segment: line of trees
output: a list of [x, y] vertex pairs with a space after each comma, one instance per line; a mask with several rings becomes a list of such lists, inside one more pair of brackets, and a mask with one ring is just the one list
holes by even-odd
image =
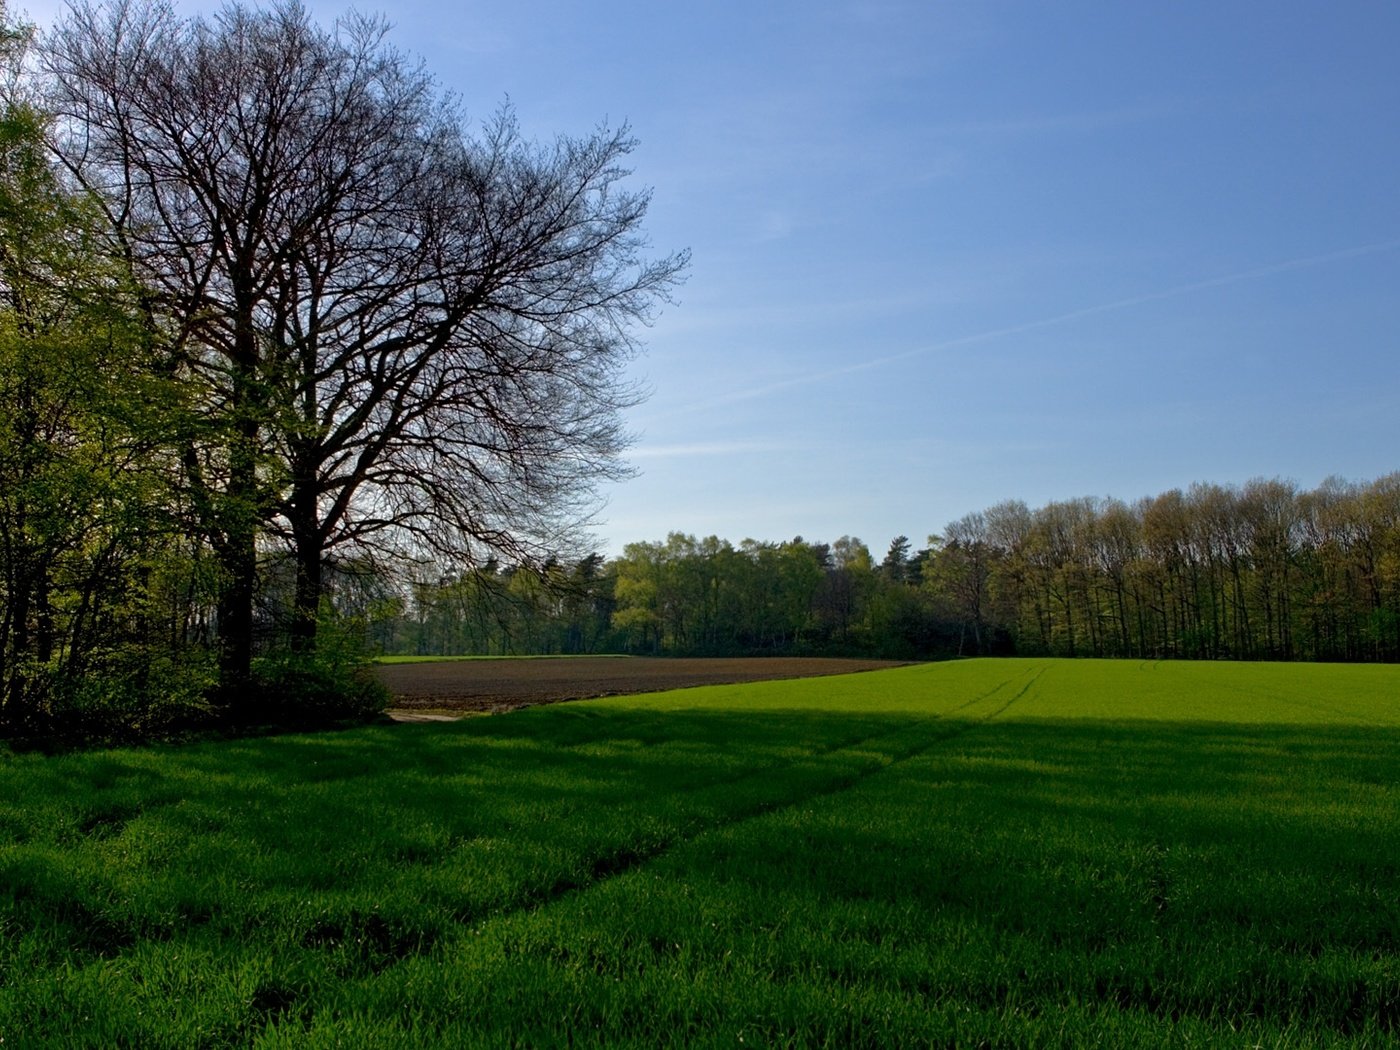
[[77, 6], [42, 36], [9, 21], [0, 3], [0, 731], [21, 732], [81, 709], [149, 708], [155, 700], [233, 710], [260, 697], [295, 703], [336, 638], [322, 639], [332, 583], [430, 558], [436, 565], [539, 564], [569, 544], [601, 481], [625, 475], [620, 411], [638, 398], [621, 371], [635, 349], [634, 333], [681, 275], [684, 255], [647, 259], [641, 229], [649, 195], [626, 188], [626, 158], [635, 145], [624, 127], [541, 145], [524, 139], [507, 109], [474, 132], [421, 67], [387, 45], [383, 21], [354, 15], [323, 29], [293, 0], [262, 9], [231, 3], [210, 18], [184, 19], [158, 0]]
[[1200, 484], [1130, 503], [1092, 498], [1053, 502], [1036, 509], [1012, 500], [953, 521], [920, 551], [898, 536], [878, 563], [860, 540], [845, 536], [833, 543], [729, 541], [673, 533], [663, 542], [633, 543], [611, 562], [592, 556], [575, 564], [550, 566], [553, 587], [542, 587], [537, 576], [494, 566], [463, 576], [416, 584], [411, 594], [380, 605], [373, 642], [389, 651], [426, 653], [625, 652], [659, 654], [818, 653], [930, 658], [950, 655], [1009, 654], [1155, 658], [1400, 661], [1400, 476], [1398, 472], [1364, 484], [1330, 479], [1310, 492], [1282, 480], [1254, 480], [1240, 487]]
[[1400, 658], [1400, 473], [1361, 485], [1330, 479], [1310, 492], [1279, 480], [1254, 480], [1241, 487], [1199, 484], [1127, 505], [1121, 501], [1086, 499], [1052, 503], [1034, 511], [1012, 501], [950, 524], [933, 558], [936, 580], [945, 580], [960, 619], [976, 633], [988, 628], [1008, 630], [1020, 651], [1083, 655], [1215, 658], [1394, 661]]

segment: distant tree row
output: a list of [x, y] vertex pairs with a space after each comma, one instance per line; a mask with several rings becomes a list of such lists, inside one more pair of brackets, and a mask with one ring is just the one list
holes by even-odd
[[922, 657], [1003, 654], [1160, 658], [1400, 661], [1400, 472], [1361, 485], [1330, 479], [1311, 492], [1280, 480], [1254, 480], [1241, 487], [1201, 484], [1136, 501], [1088, 498], [1049, 503], [1035, 510], [1016, 500], [958, 518], [916, 552], [906, 537], [896, 537], [879, 563], [860, 540], [845, 536], [833, 543], [729, 541], [672, 533], [664, 542], [630, 543], [620, 557], [605, 563], [595, 555], [573, 565], [549, 565], [544, 575], [489, 565], [467, 575], [421, 583], [379, 607], [374, 642], [390, 651], [503, 653], [620, 651], [654, 654], [822, 653]]
[[1116, 500], [1083, 499], [1052, 503], [1033, 511], [1017, 501], [954, 521], [929, 556], [932, 585], [946, 596], [979, 645], [988, 630], [1006, 630], [1020, 652], [1103, 656], [1392, 661], [1400, 659], [1400, 473], [1362, 485], [1331, 479], [1310, 492], [1279, 480], [1254, 480], [1241, 487], [1199, 484], [1129, 504]]

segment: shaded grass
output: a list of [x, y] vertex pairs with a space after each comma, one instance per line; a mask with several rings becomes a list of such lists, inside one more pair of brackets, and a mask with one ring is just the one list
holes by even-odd
[[974, 661], [827, 679], [715, 687], [554, 707], [451, 725], [411, 726], [0, 762], [0, 941], [0, 1033], [5, 1046], [658, 1045], [1396, 1045], [1400, 1027], [1400, 677], [1394, 669], [1237, 666]]

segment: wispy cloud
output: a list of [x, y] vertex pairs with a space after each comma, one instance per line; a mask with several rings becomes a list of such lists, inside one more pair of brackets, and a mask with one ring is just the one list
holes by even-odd
[[1054, 327], [1092, 316], [1124, 310], [1141, 305], [1293, 271], [1315, 267], [1400, 248], [1400, 238], [1348, 248], [1324, 254], [1292, 259], [1082, 308], [1053, 316], [984, 331], [823, 371], [735, 391], [673, 410], [677, 412], [699, 411], [726, 404], [762, 397], [788, 389], [820, 383], [844, 376], [880, 368], [929, 354]]
[[1178, 101], [1094, 110], [1060, 112], [954, 122], [932, 125], [927, 129], [933, 136], [1008, 139], [1028, 137], [1093, 134], [1102, 131], [1151, 122], [1178, 115], [1188, 110], [1188, 104]]
[[714, 457], [785, 451], [792, 446], [771, 442], [710, 442], [641, 446], [630, 451], [629, 459], [663, 459], [687, 457]]
[[790, 211], [782, 209], [770, 209], [763, 212], [759, 218], [758, 227], [755, 239], [760, 242], [767, 242], [784, 239], [793, 233], [797, 225], [795, 218]]

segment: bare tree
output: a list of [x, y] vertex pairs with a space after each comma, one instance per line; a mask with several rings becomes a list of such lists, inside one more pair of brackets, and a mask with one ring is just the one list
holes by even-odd
[[640, 231], [650, 195], [624, 188], [632, 141], [625, 127], [539, 145], [524, 141], [509, 111], [501, 111], [475, 135], [422, 68], [385, 44], [383, 21], [354, 16], [323, 30], [290, 0], [266, 9], [230, 4], [211, 20], [179, 18], [158, 0], [121, 0], [110, 8], [78, 7], [45, 39], [43, 56], [60, 131], [55, 145], [74, 177], [104, 200], [122, 249], [150, 291], [149, 308], [169, 334], [170, 366], [190, 382], [194, 409], [180, 438], [193, 503], [226, 576], [220, 612], [224, 675], [235, 682], [248, 674], [259, 544], [272, 537], [289, 545], [298, 568], [293, 642], [312, 648], [327, 555], [345, 544], [372, 553], [432, 553], [469, 560], [495, 552], [517, 560], [544, 553], [591, 507], [597, 481], [622, 474], [620, 411], [638, 396], [621, 372], [635, 347], [633, 334], [680, 279], [684, 253], [648, 261]]
[[971, 624], [974, 637], [974, 652], [979, 655], [983, 652], [986, 623], [985, 611], [989, 601], [988, 590], [995, 566], [996, 551], [991, 540], [987, 514], [978, 512], [966, 515], [946, 526], [942, 537], [934, 536], [929, 537], [930, 548], [936, 552], [934, 562], [937, 585], [946, 588], [956, 603], [962, 625], [959, 637], [958, 654], [962, 656], [967, 626]]

